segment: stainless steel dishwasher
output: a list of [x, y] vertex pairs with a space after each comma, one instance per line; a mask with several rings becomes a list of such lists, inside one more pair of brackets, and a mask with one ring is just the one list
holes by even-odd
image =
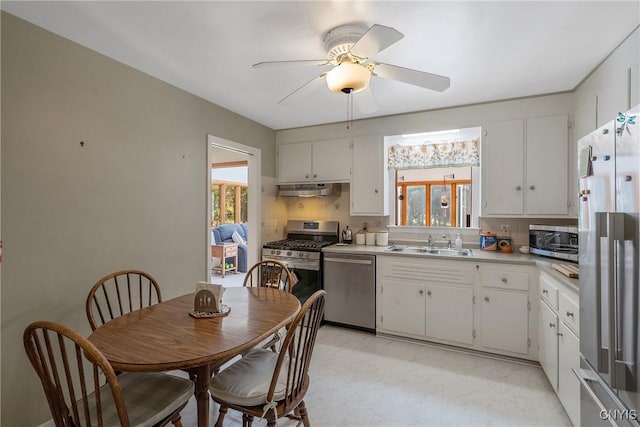
[[323, 259], [323, 284], [327, 294], [325, 302], [325, 322], [349, 326], [370, 331], [375, 331], [375, 256], [370, 255], [348, 254], [325, 253]]

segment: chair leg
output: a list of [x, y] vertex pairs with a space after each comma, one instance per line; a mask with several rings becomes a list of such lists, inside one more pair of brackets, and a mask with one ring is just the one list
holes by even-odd
[[176, 427], [183, 427], [183, 425], [181, 421], [181, 416], [179, 412], [175, 417], [171, 420], [173, 425]]
[[220, 406], [219, 411], [219, 415], [216, 421], [215, 426], [216, 427], [222, 427], [224, 418], [228, 410], [228, 407], [221, 405]]
[[297, 408], [298, 409], [298, 413], [300, 417], [302, 420], [303, 425], [306, 427], [311, 427], [308, 415], [308, 412], [305, 405], [304, 401], [301, 401]]
[[244, 414], [243, 415], [243, 427], [251, 427], [254, 418], [252, 415]]

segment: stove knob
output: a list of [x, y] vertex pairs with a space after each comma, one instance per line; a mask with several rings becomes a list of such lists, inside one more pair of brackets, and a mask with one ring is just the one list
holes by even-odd
[[303, 252], [299, 252], [298, 255], [298, 257], [303, 258], [305, 255], [305, 253]]
[[289, 250], [286, 254], [286, 256], [292, 256], [292, 252], [290, 251]]
[[279, 249], [277, 252], [276, 250], [276, 255], [280, 255], [281, 253], [281, 252]]
[[308, 259], [310, 257], [310, 253], [307, 253], [306, 256]]
[[275, 250], [271, 250], [271, 252], [270, 252], [272, 255], [275, 254], [276, 251]]

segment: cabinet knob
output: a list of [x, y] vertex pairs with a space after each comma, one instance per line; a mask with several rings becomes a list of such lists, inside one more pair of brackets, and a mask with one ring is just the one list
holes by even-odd
[[530, 185], [529, 188], [531, 190], [535, 190], [536, 186], [535, 188], [535, 185]]
[[308, 173], [307, 175], [306, 173], [305, 178], [307, 178], [308, 180], [309, 176]]
[[375, 189], [374, 192], [375, 193], [377, 194], [379, 192], [378, 189]]
[[548, 290], [544, 289], [542, 291], [543, 294], [548, 294]]
[[559, 332], [556, 334], [561, 337], [563, 336], [563, 333]]
[[574, 316], [573, 312], [569, 311], [567, 311], [566, 314], [567, 317], [572, 317]]
[[488, 302], [490, 301], [490, 298], [487, 296], [485, 296], [484, 299], [487, 303]]
[[424, 294], [424, 290], [420, 289], [422, 290], [419, 290], [419, 294], [422, 295]]
[[504, 277], [500, 280], [504, 283], [507, 283], [508, 281], [509, 280], [505, 277]]
[[317, 175], [315, 174], [313, 174], [313, 178], [317, 178]]
[[519, 185], [514, 188], [518, 191], [520, 191], [522, 188], [522, 186]]
[[429, 291], [427, 291], [427, 295], [430, 296], [432, 295], [432, 293], [429, 289]]
[[549, 325], [550, 328], [555, 328], [556, 325], [550, 322]]

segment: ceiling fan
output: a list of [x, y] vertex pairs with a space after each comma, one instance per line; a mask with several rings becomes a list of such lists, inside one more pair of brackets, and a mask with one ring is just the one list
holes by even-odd
[[[298, 96], [308, 93], [318, 85], [325, 81], [330, 90], [337, 93], [355, 94], [369, 92], [370, 103], [376, 104], [375, 99], [368, 88], [372, 76], [399, 81], [432, 90], [441, 92], [450, 87], [450, 81], [448, 77], [393, 65], [372, 61], [372, 57], [402, 39], [404, 35], [393, 28], [376, 24], [365, 30], [361, 27], [356, 25], [343, 25], [330, 30], [325, 37], [324, 41], [327, 52], [327, 58], [318, 60], [293, 60], [260, 62], [253, 65], [254, 68], [269, 66], [290, 65], [311, 65], [331, 68], [295, 90], [278, 102], [281, 103], [294, 96]], [[369, 107], [376, 109], [377, 105]]]

